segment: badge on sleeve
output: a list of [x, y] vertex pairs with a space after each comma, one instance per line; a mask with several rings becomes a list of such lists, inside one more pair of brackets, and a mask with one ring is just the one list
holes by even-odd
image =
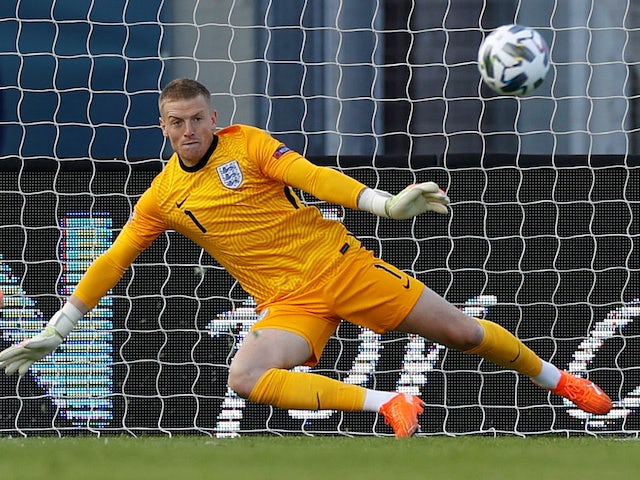
[[217, 172], [219, 177], [221, 181], [224, 186], [230, 189], [236, 189], [240, 187], [243, 181], [243, 174], [239, 164], [237, 160], [232, 160], [217, 167]]
[[273, 156], [275, 159], [279, 159], [281, 156], [290, 151], [290, 150], [287, 146], [282, 144], [283, 145], [280, 145], [274, 153]]

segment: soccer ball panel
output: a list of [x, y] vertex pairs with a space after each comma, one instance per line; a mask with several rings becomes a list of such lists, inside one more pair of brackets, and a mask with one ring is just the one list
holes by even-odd
[[549, 68], [549, 55], [546, 43], [539, 33], [533, 29], [519, 25], [512, 24], [499, 27], [488, 35], [481, 44], [478, 53], [478, 68], [485, 83], [498, 94], [520, 96], [528, 94], [538, 88], [543, 82]]

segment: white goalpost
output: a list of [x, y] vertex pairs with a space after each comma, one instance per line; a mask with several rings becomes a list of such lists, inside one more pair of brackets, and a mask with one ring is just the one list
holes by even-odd
[[[366, 246], [431, 287], [466, 313], [498, 322], [556, 365], [596, 381], [615, 401], [608, 416], [587, 415], [516, 374], [418, 337], [393, 333], [380, 335], [343, 321], [314, 371], [353, 384], [420, 395], [426, 403], [421, 435], [637, 435], [640, 430], [640, 365], [638, 361], [640, 296], [640, 8], [633, 1], [373, 1], [147, 1], [6, 0], [0, 7], [0, 34], [7, 40], [0, 49], [0, 113], [0, 286], [5, 296], [0, 312], [0, 349], [38, 332], [74, 287], [90, 262], [108, 247], [170, 152], [158, 126], [157, 95], [171, 78], [192, 77], [209, 86], [222, 126], [245, 122], [263, 128], [314, 162], [342, 170], [372, 187], [397, 192], [411, 182], [432, 180], [445, 187], [452, 202], [450, 216], [397, 222], [327, 204], [302, 194], [328, 218], [344, 223]], [[141, 257], [60, 348], [20, 378], [0, 375], [0, 435], [198, 434], [225, 437], [258, 434], [392, 435], [376, 414], [366, 412], [286, 411], [245, 401], [225, 386], [229, 363], [257, 316], [254, 302], [212, 257], [174, 232], [167, 232]], [[515, 22], [535, 28], [549, 45], [551, 68], [542, 86], [527, 97], [495, 96], [481, 82], [475, 59], [480, 42], [496, 26]]]

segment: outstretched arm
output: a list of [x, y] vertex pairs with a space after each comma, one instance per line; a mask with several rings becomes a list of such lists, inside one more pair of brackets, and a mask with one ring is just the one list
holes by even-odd
[[379, 216], [400, 220], [409, 219], [428, 211], [444, 214], [448, 213], [449, 198], [443, 190], [434, 182], [419, 183], [410, 185], [396, 195], [382, 191], [372, 189], [343, 173], [333, 169], [314, 165], [304, 158], [299, 156], [291, 161], [286, 170], [284, 179], [288, 184], [312, 194], [322, 200], [370, 212]]
[[110, 249], [96, 259], [84, 275], [77, 288], [60, 310], [53, 315], [43, 330], [34, 337], [23, 341], [0, 352], [0, 369], [4, 369], [7, 376], [17, 371], [22, 376], [29, 370], [30, 366], [55, 350], [75, 327], [85, 314], [96, 305], [101, 297], [118, 282], [124, 272], [140, 252], [138, 248], [129, 243], [121, 234]]
[[358, 201], [359, 209], [371, 212], [379, 216], [391, 218], [398, 220], [409, 219], [428, 211], [444, 214], [448, 213], [449, 198], [443, 190], [433, 181], [409, 185], [395, 196], [390, 194], [368, 188], [362, 191]]
[[314, 165], [299, 153], [291, 150], [262, 130], [251, 127], [246, 129], [250, 151], [266, 175], [309, 193], [321, 200], [351, 208], [367, 211], [380, 216], [400, 220], [412, 218], [428, 211], [444, 214], [448, 213], [449, 199], [444, 191], [434, 182], [411, 184], [396, 195], [369, 188], [355, 179], [335, 169]]
[[10, 375], [17, 371], [21, 377], [25, 374], [33, 363], [41, 359], [55, 350], [88, 310], [81, 301], [72, 295], [64, 306], [52, 316], [44, 330], [32, 338], [23, 341], [0, 352], [0, 368], [4, 369], [6, 374]]

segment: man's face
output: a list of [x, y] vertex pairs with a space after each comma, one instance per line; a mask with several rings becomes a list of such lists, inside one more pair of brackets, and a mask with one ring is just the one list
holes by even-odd
[[171, 100], [165, 100], [160, 107], [160, 124], [164, 136], [168, 138], [174, 151], [178, 154], [186, 166], [193, 166], [204, 156], [212, 142], [217, 122], [217, 112], [211, 109], [208, 99], [200, 96], [191, 99]]

